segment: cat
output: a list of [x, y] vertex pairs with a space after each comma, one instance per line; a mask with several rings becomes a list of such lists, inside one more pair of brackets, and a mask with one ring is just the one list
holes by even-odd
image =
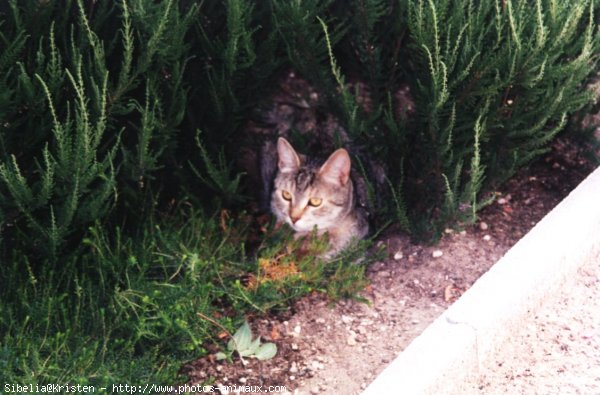
[[295, 237], [307, 236], [316, 228], [318, 235], [327, 233], [329, 245], [322, 257], [328, 259], [335, 256], [353, 241], [364, 238], [369, 230], [366, 211], [359, 205], [351, 174], [351, 158], [344, 148], [336, 149], [323, 164], [314, 158], [298, 154], [285, 138], [280, 137], [277, 141], [277, 167], [272, 189], [270, 207], [278, 223], [287, 223], [295, 232]]
[[325, 158], [338, 147], [344, 147], [352, 156], [356, 165], [352, 167], [351, 177], [358, 204], [368, 212], [369, 222], [374, 221], [378, 206], [382, 207], [387, 191], [386, 171], [378, 159], [370, 154], [366, 144], [354, 141], [337, 119], [328, 109], [325, 96], [294, 72], [288, 72], [273, 88], [274, 92], [253, 110], [245, 126], [236, 139], [235, 156], [238, 169], [245, 174], [243, 181], [245, 190], [249, 191], [255, 205], [251, 210], [265, 213], [270, 211], [273, 182], [277, 170], [277, 138], [283, 137], [296, 143], [313, 158]]
[[[386, 166], [371, 152], [368, 141], [353, 139], [328, 107], [327, 96], [291, 70], [282, 76], [269, 95], [253, 110], [242, 131], [237, 137], [234, 149], [238, 169], [244, 174], [243, 186], [250, 196], [249, 210], [259, 216], [268, 213], [274, 213], [280, 223], [288, 223], [301, 236], [307, 234], [316, 224], [320, 233], [328, 232], [333, 235], [327, 255], [332, 256], [346, 247], [353, 236], [358, 239], [367, 234], [370, 228], [376, 229], [388, 221], [380, 213], [390, 199], [389, 181], [386, 176]], [[350, 168], [348, 182], [337, 189], [353, 190], [344, 203], [349, 204], [354, 219], [346, 234], [341, 227], [314, 222], [309, 231], [299, 229], [306, 219], [295, 223], [285, 220], [286, 209], [289, 217], [289, 201], [285, 201], [288, 206], [275, 206], [275, 198], [280, 199], [276, 194], [276, 176], [280, 176], [279, 181], [283, 180], [283, 172], [279, 166], [279, 151], [293, 153], [287, 157], [297, 157], [300, 163], [298, 170], [311, 167], [316, 175], [330, 154], [339, 147], [344, 147], [345, 153], [335, 154], [345, 157], [339, 161]], [[365, 111], [369, 111], [368, 91], [363, 89], [361, 96]], [[291, 141], [303, 152], [311, 154], [306, 156], [297, 153], [287, 141]], [[320, 211], [311, 206], [304, 213], [310, 216], [309, 211], [323, 213], [323, 206]], [[278, 138], [283, 138], [286, 142], [279, 143]], [[350, 155], [354, 163], [350, 166]], [[328, 187], [327, 191], [336, 190]]]

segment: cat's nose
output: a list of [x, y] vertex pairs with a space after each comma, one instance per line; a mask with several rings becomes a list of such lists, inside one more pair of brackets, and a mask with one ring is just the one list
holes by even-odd
[[301, 210], [297, 210], [291, 209], [289, 213], [290, 220], [291, 220], [294, 225], [302, 216], [302, 212]]

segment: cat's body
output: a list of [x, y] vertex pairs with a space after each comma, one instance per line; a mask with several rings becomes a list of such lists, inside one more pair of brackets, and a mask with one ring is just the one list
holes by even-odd
[[350, 157], [345, 149], [337, 149], [323, 164], [313, 158], [297, 154], [291, 145], [283, 138], [279, 138], [277, 145], [277, 166], [272, 188], [270, 207], [278, 222], [290, 225], [299, 237], [309, 234], [316, 228], [318, 234], [328, 233], [329, 247], [322, 256], [329, 258], [337, 254], [352, 241], [365, 237], [368, 232], [367, 212], [358, 204], [353, 181], [350, 174], [351, 164]]

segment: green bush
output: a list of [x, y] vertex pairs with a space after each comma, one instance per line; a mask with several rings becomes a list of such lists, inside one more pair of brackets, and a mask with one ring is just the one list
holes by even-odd
[[[548, 144], [563, 128], [568, 116], [590, 102], [593, 94], [584, 88], [587, 80], [597, 69], [599, 33], [595, 20], [594, 2], [514, 1], [497, 1], [485, 2], [430, 0], [400, 2], [396, 5], [378, 1], [357, 1], [342, 20], [349, 31], [333, 49], [343, 72], [348, 61], [347, 70], [367, 84], [372, 100], [370, 113], [346, 103], [349, 99], [344, 95], [333, 97], [339, 104], [333, 108], [350, 108], [352, 112], [340, 111], [340, 117], [357, 140], [368, 146], [373, 156], [384, 158], [395, 194], [397, 219], [418, 235], [435, 236], [449, 221], [475, 221], [477, 210], [490, 201], [481, 194], [496, 187], [520, 167], [547, 150]], [[400, 91], [408, 87], [409, 99]]]
[[[36, 1], [9, 0], [0, 4], [0, 337], [0, 370], [5, 382], [73, 382], [102, 384], [153, 379], [167, 382], [176, 380], [177, 365], [182, 359], [204, 354], [217, 329], [201, 317], [216, 314], [230, 331], [239, 325], [245, 312], [286, 308], [290, 301], [315, 290], [327, 292], [333, 298], [353, 296], [365, 285], [364, 266], [348, 264], [364, 256], [368, 241], [325, 267], [313, 257], [282, 253], [282, 245], [290, 241], [280, 234], [267, 239], [244, 210], [247, 201], [241, 171], [233, 165], [246, 123], [255, 109], [267, 105], [281, 75], [292, 70], [319, 90], [321, 111], [334, 114], [360, 153], [355, 164], [368, 178], [371, 197], [381, 197], [374, 217], [393, 218], [415, 236], [434, 237], [452, 221], [473, 221], [479, 209], [490, 200], [485, 196], [519, 168], [543, 152], [571, 115], [589, 103], [592, 94], [585, 89], [588, 78], [596, 73], [599, 49], [598, 8], [592, 1], [516, 0], [477, 2], [462, 0], [351, 1], [248, 1], [54, 0]], [[375, 179], [369, 167], [374, 157], [386, 169], [385, 180]]]
[[[413, 57], [411, 71], [417, 109], [428, 115], [417, 117], [417, 128], [421, 131], [409, 145], [423, 151], [419, 157], [428, 159], [418, 165], [430, 170], [432, 178], [426, 179], [421, 196], [440, 196], [444, 189], [441, 220], [465, 216], [474, 221], [477, 210], [487, 201], [479, 197], [483, 187], [492, 188], [512, 175], [517, 169], [545, 151], [549, 143], [564, 126], [568, 115], [580, 109], [591, 97], [591, 93], [582, 88], [582, 84], [594, 69], [598, 51], [598, 29], [594, 22], [592, 2], [573, 3], [541, 1], [485, 2], [473, 7], [469, 2], [412, 2], [409, 8], [409, 27], [412, 39]], [[418, 180], [426, 175], [419, 170]]]
[[127, 3], [69, 1], [29, 2], [12, 1], [3, 19], [2, 29], [4, 57], [0, 67], [5, 78], [2, 82], [2, 117], [0, 182], [0, 201], [3, 229], [13, 248], [52, 260], [58, 256], [63, 245], [80, 240], [87, 227], [96, 220], [103, 220], [115, 205], [139, 215], [151, 183], [161, 168], [167, 166], [176, 146], [174, 136], [186, 110], [186, 90], [182, 80], [188, 48], [185, 38], [197, 10], [193, 7], [184, 13], [176, 9], [171, 1], [159, 4], [139, 2], [130, 10]]

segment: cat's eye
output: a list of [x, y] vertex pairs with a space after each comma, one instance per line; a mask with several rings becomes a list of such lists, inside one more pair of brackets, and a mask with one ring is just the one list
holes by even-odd
[[282, 196], [284, 200], [291, 201], [292, 197], [291, 193], [286, 190], [283, 190], [282, 192]]
[[320, 198], [314, 198], [314, 197], [309, 199], [309, 205], [314, 207], [318, 207], [322, 203], [322, 199]]

